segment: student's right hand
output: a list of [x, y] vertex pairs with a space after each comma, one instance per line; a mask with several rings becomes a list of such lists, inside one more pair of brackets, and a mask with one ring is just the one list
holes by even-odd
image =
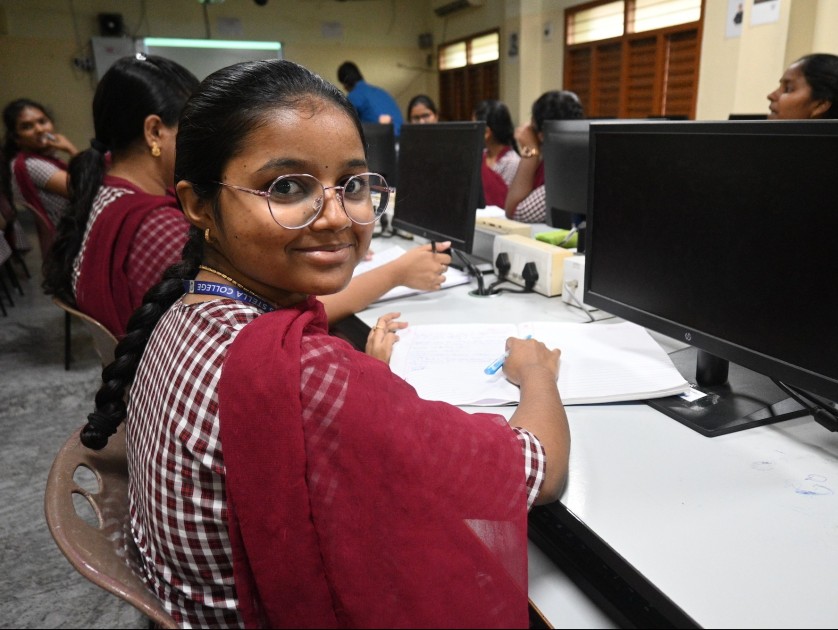
[[546, 370], [552, 375], [553, 382], [557, 381], [559, 370], [559, 362], [561, 351], [557, 349], [550, 349], [542, 342], [532, 339], [527, 340], [511, 337], [506, 341], [506, 348], [509, 353], [503, 364], [503, 372], [506, 378], [514, 384], [521, 385], [522, 381], [532, 374]]
[[45, 136], [45, 141], [48, 146], [66, 152], [72, 157], [78, 153], [77, 149], [71, 141], [62, 134], [53, 132], [50, 138]]

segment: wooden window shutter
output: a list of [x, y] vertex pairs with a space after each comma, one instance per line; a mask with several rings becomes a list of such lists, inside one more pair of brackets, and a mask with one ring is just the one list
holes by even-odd
[[613, 43], [596, 45], [594, 52], [594, 65], [591, 107], [595, 114], [588, 114], [603, 117], [618, 117], [620, 113], [621, 61], [621, 43]]
[[669, 115], [684, 115], [690, 118], [694, 117], [698, 77], [699, 38], [697, 29], [672, 33], [666, 39], [666, 57], [663, 94], [662, 113]]
[[652, 115], [658, 115], [656, 104], [659, 99], [659, 90], [656, 90], [656, 77], [658, 73], [656, 68], [658, 43], [656, 36], [629, 39], [626, 44], [626, 64], [624, 88], [625, 104], [622, 117], [629, 118], [643, 118]]
[[591, 106], [591, 101], [593, 69], [592, 59], [593, 51], [591, 46], [569, 49], [565, 57], [564, 72], [564, 80], [563, 84], [566, 89], [576, 93], [584, 107], [586, 115], [592, 115], [589, 110]]

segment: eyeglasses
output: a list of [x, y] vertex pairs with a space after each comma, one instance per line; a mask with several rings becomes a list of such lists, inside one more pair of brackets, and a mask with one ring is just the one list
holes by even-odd
[[293, 174], [283, 175], [274, 180], [266, 191], [253, 189], [220, 182], [215, 182], [220, 185], [266, 198], [270, 214], [275, 222], [282, 227], [289, 229], [302, 229], [314, 222], [322, 211], [327, 190], [334, 189], [344, 211], [352, 222], [362, 225], [374, 223], [385, 211], [389, 202], [391, 190], [382, 176], [375, 173], [362, 173], [348, 178], [343, 185], [325, 186], [314, 176], [306, 174]]

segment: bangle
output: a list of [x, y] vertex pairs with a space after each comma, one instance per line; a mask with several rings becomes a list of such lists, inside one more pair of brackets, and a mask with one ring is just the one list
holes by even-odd
[[526, 146], [521, 148], [521, 157], [525, 158], [540, 157], [540, 151], [536, 148]]

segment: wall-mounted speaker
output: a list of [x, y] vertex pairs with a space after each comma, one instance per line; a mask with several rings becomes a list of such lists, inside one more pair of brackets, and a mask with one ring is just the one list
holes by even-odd
[[123, 15], [116, 13], [99, 13], [98, 18], [100, 35], [104, 37], [118, 37], [124, 35], [124, 28]]

